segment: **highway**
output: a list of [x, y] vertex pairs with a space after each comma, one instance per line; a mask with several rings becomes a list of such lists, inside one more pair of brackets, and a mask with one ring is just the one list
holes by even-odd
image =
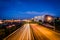
[[5, 38], [3, 39], [6, 40], [60, 40], [60, 33], [58, 33], [47, 28], [43, 26], [37, 24], [29, 23], [31, 24], [28, 23], [22, 26], [22, 27], [18, 29], [14, 32]]

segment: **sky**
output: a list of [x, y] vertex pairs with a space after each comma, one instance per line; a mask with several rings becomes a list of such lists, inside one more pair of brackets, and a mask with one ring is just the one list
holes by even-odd
[[60, 0], [0, 0], [0, 19], [23, 19], [28, 18], [26, 19], [34, 17], [35, 16], [48, 15], [57, 16], [55, 17], [60, 17]]

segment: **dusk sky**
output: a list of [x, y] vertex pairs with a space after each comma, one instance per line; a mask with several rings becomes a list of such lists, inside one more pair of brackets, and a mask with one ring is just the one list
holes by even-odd
[[60, 1], [58, 0], [0, 0], [0, 19], [18, 19], [31, 18], [35, 16], [43, 15], [47, 15], [46, 14], [58, 17], [60, 17]]

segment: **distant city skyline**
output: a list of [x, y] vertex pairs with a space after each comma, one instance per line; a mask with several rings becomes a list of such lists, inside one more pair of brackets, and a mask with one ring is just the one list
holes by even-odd
[[60, 17], [60, 0], [0, 0], [0, 19], [23, 19], [27, 18], [27, 19], [31, 18], [35, 16], [46, 15], [47, 14], [48, 15], [57, 16], [55, 17]]

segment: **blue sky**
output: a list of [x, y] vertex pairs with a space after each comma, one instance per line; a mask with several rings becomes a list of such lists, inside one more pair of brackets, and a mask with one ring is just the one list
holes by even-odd
[[51, 15], [60, 17], [60, 1], [58, 0], [0, 0], [0, 19], [20, 19], [18, 18], [22, 19], [27, 18], [31, 18], [35, 16], [44, 15], [48, 14]]

